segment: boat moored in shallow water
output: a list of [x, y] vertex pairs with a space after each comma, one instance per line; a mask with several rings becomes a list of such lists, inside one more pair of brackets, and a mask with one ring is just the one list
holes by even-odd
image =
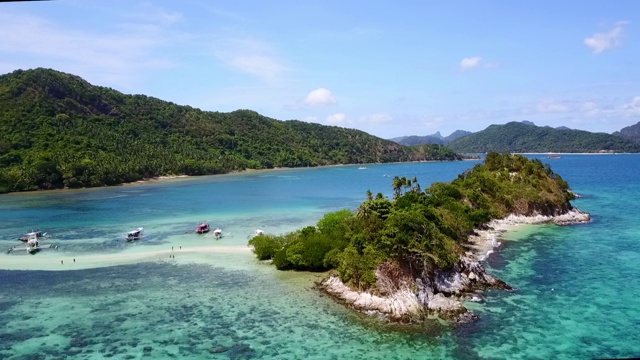
[[36, 236], [33, 236], [28, 239], [26, 249], [27, 253], [32, 254], [38, 250], [38, 244], [39, 246], [38, 240]]
[[222, 229], [218, 228], [216, 228], [213, 232], [213, 236], [217, 239], [221, 238], [222, 236]]
[[143, 227], [139, 227], [127, 233], [127, 241], [131, 241], [140, 239], [143, 235]]
[[19, 240], [26, 243], [27, 242], [33, 237], [34, 237], [37, 239], [43, 238], [47, 237], [47, 233], [39, 230], [35, 230], [35, 231], [30, 232], [19, 238]]
[[210, 231], [210, 227], [208, 223], [200, 223], [196, 228], [195, 232], [199, 234], [202, 234], [206, 233]]
[[26, 244], [13, 247], [8, 250], [7, 253], [8, 254], [15, 251], [19, 251], [26, 250], [26, 253], [31, 255], [35, 254], [41, 250], [46, 249], [57, 249], [58, 247], [57, 245], [49, 244], [40, 244], [38, 237], [35, 234], [30, 236], [30, 237], [26, 242]]

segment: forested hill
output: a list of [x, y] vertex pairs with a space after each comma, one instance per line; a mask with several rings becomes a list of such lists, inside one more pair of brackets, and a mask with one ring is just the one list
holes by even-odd
[[532, 152], [593, 153], [602, 151], [621, 152], [640, 152], [640, 145], [623, 138], [604, 133], [593, 133], [585, 131], [568, 129], [567, 128], [557, 129], [549, 127], [539, 127], [530, 123], [511, 122], [504, 125], [491, 125], [484, 130], [453, 141], [449, 145], [453, 150], [461, 152], [517, 152], [521, 153]]
[[629, 140], [632, 141], [637, 144], [640, 144], [640, 122], [639, 122], [634, 125], [629, 126], [624, 128], [619, 131], [613, 133], [614, 136], [618, 136]]
[[0, 192], [71, 187], [86, 187], [118, 184], [161, 175], [189, 175], [216, 174], [249, 168], [300, 167], [337, 164], [459, 159], [458, 155], [446, 148], [437, 146], [405, 147], [360, 131], [295, 121], [278, 121], [249, 110], [240, 110], [229, 113], [208, 112], [141, 95], [126, 95], [112, 89], [93, 85], [76, 76], [52, 70], [40, 69], [19, 71], [0, 76]]

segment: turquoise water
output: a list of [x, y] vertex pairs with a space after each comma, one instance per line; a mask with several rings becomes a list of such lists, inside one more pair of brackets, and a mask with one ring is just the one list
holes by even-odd
[[[489, 269], [515, 287], [513, 292], [491, 291], [483, 295], [486, 302], [469, 304], [480, 316], [476, 323], [454, 326], [434, 320], [418, 328], [389, 327], [381, 322], [355, 314], [312, 289], [320, 274], [280, 272], [244, 251], [206, 254], [207, 262], [163, 260], [89, 269], [61, 271], [93, 254], [122, 254], [133, 249], [164, 250], [180, 246], [187, 248], [203, 244], [242, 248], [257, 227], [276, 234], [314, 223], [327, 211], [357, 207], [368, 189], [390, 195], [392, 176], [418, 177], [424, 188], [433, 181], [448, 181], [476, 163], [466, 162], [369, 165], [365, 171], [354, 166], [276, 171], [223, 176], [178, 179], [139, 185], [72, 191], [0, 195], [0, 250], [16, 245], [16, 238], [35, 227], [50, 232], [59, 250], [30, 256], [25, 254], [0, 254], [0, 261], [41, 261], [57, 271], [0, 270], [0, 359], [278, 359], [571, 358], [640, 357], [640, 280], [640, 226], [637, 220], [640, 186], [639, 155], [568, 156], [547, 161], [584, 197], [573, 201], [576, 206], [593, 214], [592, 224], [565, 227], [538, 226], [511, 233], [488, 261]], [[218, 241], [191, 232], [200, 220], [222, 227], [226, 235]], [[137, 243], [122, 241], [127, 230], [144, 225], [147, 236]]]

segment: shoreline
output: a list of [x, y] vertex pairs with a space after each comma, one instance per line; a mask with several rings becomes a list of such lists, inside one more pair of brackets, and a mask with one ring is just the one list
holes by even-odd
[[[433, 279], [420, 278], [416, 279], [402, 279], [394, 292], [386, 296], [378, 296], [367, 291], [361, 292], [351, 289], [333, 274], [321, 281], [317, 286], [324, 292], [353, 308], [368, 315], [380, 315], [392, 321], [410, 321], [422, 318], [431, 313], [446, 319], [462, 322], [474, 321], [478, 317], [465, 308], [461, 302], [465, 299], [472, 301], [482, 301], [474, 292], [488, 288], [510, 289], [509, 285], [487, 273], [481, 263], [500, 245], [501, 235], [521, 225], [537, 225], [551, 223], [561, 226], [586, 223], [590, 222], [590, 214], [575, 208], [564, 214], [551, 216], [540, 215], [526, 216], [513, 214], [501, 219], [495, 219], [488, 223], [485, 230], [476, 230], [475, 234], [469, 236], [468, 252], [460, 256], [460, 260], [452, 270], [437, 270]], [[378, 269], [375, 275], [379, 279], [385, 275]], [[391, 280], [382, 278], [383, 283]]]
[[582, 211], [574, 207], [573, 209], [564, 214], [554, 216], [536, 215], [530, 216], [516, 215], [512, 214], [502, 219], [496, 219], [489, 222], [486, 230], [476, 230], [475, 233], [468, 237], [469, 243], [467, 247], [471, 249], [474, 256], [481, 261], [485, 260], [500, 244], [501, 236], [506, 233], [514, 230], [523, 225], [538, 225], [552, 223], [559, 226], [583, 224], [590, 222], [590, 214]]
[[[235, 170], [227, 173], [202, 175], [166, 175], [155, 177], [145, 178], [131, 182], [126, 182], [114, 185], [105, 185], [93, 187], [72, 188], [52, 189], [43, 189], [24, 191], [9, 192], [0, 195], [23, 194], [35, 194], [55, 192], [86, 190], [93, 189], [110, 188], [120, 186], [131, 186], [148, 184], [171, 180], [191, 178], [196, 178], [206, 176], [226, 176], [243, 174], [248, 173], [254, 173], [306, 169], [332, 167], [364, 166], [369, 165], [397, 164], [414, 163], [428, 163], [458, 161], [478, 161], [482, 158], [463, 158], [459, 160], [418, 160], [401, 162], [375, 163], [360, 163], [340, 164], [299, 167], [279, 167], [268, 169], [253, 169]], [[635, 153], [574, 153], [552, 152], [535, 152], [533, 153], [515, 153], [513, 154], [532, 155], [598, 155], [637, 154]]]
[[24, 194], [38, 194], [56, 192], [87, 190], [107, 188], [122, 186], [134, 186], [179, 179], [196, 178], [208, 176], [229, 176], [255, 173], [283, 171], [337, 167], [363, 166], [372, 165], [394, 164], [417, 163], [430, 163], [456, 161], [476, 161], [480, 159], [463, 159], [459, 160], [420, 160], [400, 162], [376, 163], [358, 163], [342, 164], [324, 165], [300, 167], [278, 167], [267, 169], [254, 169], [234, 170], [227, 173], [200, 175], [165, 175], [156, 177], [146, 178], [130, 182], [126, 182], [113, 185], [106, 185], [91, 187], [71, 188], [49, 189], [43, 189], [23, 191], [17, 191], [0, 194], [1, 195]]
[[[56, 251], [43, 251], [35, 255], [3, 254], [0, 263], [0, 270], [31, 271], [57, 271], [90, 269], [132, 264], [154, 261], [169, 261], [180, 263], [196, 261], [200, 255], [210, 255], [251, 254], [250, 246], [224, 246], [214, 245], [212, 246], [174, 246], [170, 249], [163, 250], [155, 249], [148, 251], [140, 251], [132, 250], [115, 253], [102, 254], [98, 253], [77, 254], [69, 253], [60, 253]], [[206, 258], [205, 263], [215, 264], [212, 258]], [[169, 257], [179, 255], [178, 259]]]

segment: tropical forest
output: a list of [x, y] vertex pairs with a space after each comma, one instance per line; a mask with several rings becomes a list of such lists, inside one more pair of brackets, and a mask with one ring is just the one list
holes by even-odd
[[361, 290], [375, 289], [376, 279], [375, 272], [380, 266], [394, 264], [418, 274], [427, 269], [447, 269], [452, 267], [464, 252], [469, 235], [493, 219], [503, 218], [510, 214], [527, 215], [537, 214], [556, 215], [572, 209], [569, 201], [575, 198], [567, 182], [538, 159], [529, 159], [521, 155], [488, 153], [484, 162], [461, 174], [450, 183], [438, 182], [423, 190], [416, 178], [393, 178], [393, 198], [389, 199], [380, 193], [375, 196], [369, 190], [364, 201], [354, 212], [347, 209], [326, 214], [317, 224], [283, 235], [260, 234], [249, 241], [258, 259], [271, 261], [280, 270], [290, 269], [314, 271], [336, 270], [344, 283]]
[[283, 167], [308, 167], [328, 165], [437, 160], [460, 160], [460, 156], [445, 146], [427, 145], [407, 147], [368, 134], [362, 131], [293, 120], [283, 121], [268, 118], [250, 110], [239, 110], [228, 113], [205, 111], [142, 95], [127, 95], [109, 88], [92, 85], [77, 76], [48, 69], [39, 68], [32, 70], [18, 70], [0, 77], [0, 193], [46, 189], [75, 188], [115, 185], [159, 176], [178, 175], [211, 175], [251, 169], [265, 169]]

